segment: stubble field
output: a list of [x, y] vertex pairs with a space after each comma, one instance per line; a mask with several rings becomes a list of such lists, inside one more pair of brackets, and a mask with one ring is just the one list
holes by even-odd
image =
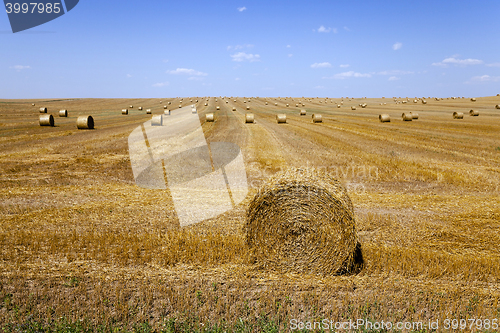
[[[500, 96], [443, 100], [426, 97], [427, 104], [412, 102], [396, 103], [393, 98], [208, 98], [183, 98], [182, 106], [196, 105], [207, 142], [225, 141], [239, 144], [243, 153], [250, 189], [247, 198], [234, 209], [215, 218], [180, 229], [169, 190], [146, 190], [135, 185], [128, 150], [128, 137], [132, 130], [152, 117], [144, 112], [147, 108], [160, 115], [166, 103], [175, 114], [181, 98], [149, 99], [0, 100], [0, 327], [12, 331], [21, 327], [63, 327], [99, 329], [103, 331], [125, 330], [273, 332], [290, 330], [295, 322], [342, 322], [361, 319], [373, 322], [420, 322], [424, 324], [400, 331], [429, 331], [428, 322], [439, 320], [439, 331], [445, 331], [445, 319], [482, 319], [481, 326], [468, 326], [462, 330], [498, 331], [492, 327], [494, 319], [500, 320], [500, 134], [500, 110], [496, 109]], [[356, 224], [365, 266], [359, 274], [347, 276], [283, 275], [261, 269], [249, 259], [242, 229], [249, 201], [266, 178], [287, 167], [322, 168], [345, 184], [354, 205]], [[39, 108], [46, 106], [57, 122], [55, 128], [38, 126]], [[93, 115], [95, 130], [76, 130], [76, 118], [80, 115]], [[418, 112], [419, 120], [401, 121], [401, 112]], [[256, 124], [244, 124], [245, 112], [255, 113]], [[276, 113], [287, 113], [287, 124], [276, 124]], [[377, 118], [380, 113], [389, 113], [392, 122], [382, 124]], [[323, 123], [311, 123], [312, 113], [322, 114]], [[70, 117], [60, 119], [56, 112], [67, 108]], [[205, 114], [215, 112], [215, 122], [205, 122]], [[452, 112], [464, 112], [464, 119], [453, 119]], [[478, 117], [468, 116], [471, 109], [480, 111]], [[120, 110], [130, 106], [129, 115], [122, 115]], [[306, 116], [299, 116], [300, 109], [308, 110]]]

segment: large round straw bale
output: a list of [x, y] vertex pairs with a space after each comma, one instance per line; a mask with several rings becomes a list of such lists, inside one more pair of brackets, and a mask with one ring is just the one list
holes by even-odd
[[265, 105], [268, 105], [268, 102], [265, 102]]
[[366, 108], [367, 104], [365, 103], [364, 102], [361, 106], [362, 108]]
[[470, 100], [474, 102], [476, 101], [476, 98], [471, 98]]
[[419, 117], [418, 113], [412, 112], [409, 113], [412, 115], [412, 119], [415, 120], [419, 118]]
[[151, 114], [152, 113], [151, 109], [147, 109], [146, 112], [147, 114]]
[[129, 108], [133, 108], [133, 105], [130, 105]]
[[233, 106], [232, 111], [236, 111], [236, 107], [234, 107]]
[[387, 114], [380, 114], [379, 117], [379, 121], [382, 122], [390, 122], [390, 116]]
[[59, 113], [59, 117], [67, 117], [68, 115], [68, 111], [66, 110], [60, 110]]
[[254, 123], [255, 120], [254, 115], [255, 114], [247, 113], [246, 112], [245, 119], [245, 123]]
[[138, 107], [138, 110], [143, 110], [143, 108], [142, 107]]
[[322, 121], [322, 115], [320, 114], [313, 114], [312, 117], [312, 122], [315, 123], [321, 123]]
[[341, 108], [341, 105], [339, 104], [337, 104], [337, 108]]
[[206, 122], [213, 122], [214, 120], [214, 114], [212, 113], [207, 113], [206, 116]]
[[182, 105], [180, 103], [179, 108], [182, 108]]
[[453, 118], [456, 119], [463, 119], [463, 113], [461, 112], [454, 112], [453, 114]]
[[168, 105], [172, 104], [170, 103], [172, 102], [168, 102]]
[[40, 113], [47, 113], [47, 108], [46, 108], [43, 107], [39, 109]]
[[300, 114], [301, 116], [306, 115], [306, 110], [302, 109], [301, 111], [300, 109]]
[[163, 117], [160, 113], [160, 115], [155, 115], [152, 117], [151, 124], [153, 126], [162, 126], [163, 124]]
[[220, 107], [218, 106], [217, 105], [216, 110], [220, 110]]
[[495, 106], [496, 109], [500, 109], [500, 104], [498, 104], [496, 105]]
[[53, 127], [54, 125], [54, 117], [50, 114], [39, 115], [39, 125], [42, 126], [49, 126]]
[[94, 127], [94, 121], [92, 116], [79, 116], [77, 119], [77, 128], [80, 129], [93, 129]]
[[477, 110], [470, 110], [469, 112], [470, 116], [479, 116], [479, 111]]
[[402, 113], [402, 120], [405, 121], [412, 121], [413, 119], [412, 113], [411, 112], [409, 113]]
[[351, 110], [356, 110], [356, 107], [355, 106], [351, 106]]
[[250, 203], [244, 228], [246, 243], [250, 250], [251, 259], [260, 267], [283, 273], [337, 275], [353, 272], [355, 268], [356, 253], [359, 248], [356, 231], [353, 206], [345, 188], [336, 180], [326, 174], [314, 170], [290, 169], [276, 174], [261, 187]]
[[422, 101], [422, 104], [427, 104], [427, 101], [422, 99], [421, 103]]
[[414, 99], [413, 102], [416, 103], [419, 101], [416, 99]]
[[281, 123], [286, 123], [286, 114], [278, 114], [277, 113], [276, 118], [278, 124]]
[[296, 104], [296, 107], [300, 106], [298, 105], [300, 104]]
[[35, 106], [35, 103], [32, 103], [32, 106]]
[[122, 115], [128, 115], [128, 109], [122, 109]]
[[250, 107], [248, 106], [247, 105], [246, 110], [250, 110]]
[[208, 102], [207, 104], [205, 101], [204, 106], [208, 106]]
[[164, 105], [163, 108], [166, 109], [168, 108], [167, 105]]
[[279, 103], [274, 103], [275, 106], [279, 105], [277, 104]]

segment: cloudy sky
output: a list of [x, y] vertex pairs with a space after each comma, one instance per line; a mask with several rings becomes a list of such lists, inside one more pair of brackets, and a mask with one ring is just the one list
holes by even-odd
[[141, 97], [209, 96], [369, 96], [488, 96], [500, 93], [500, 0], [458, 1], [375, 1], [337, 0], [309, 1], [290, 0], [282, 1], [166, 1], [80, 0], [79, 4], [70, 12], [53, 21], [26, 31], [12, 34], [6, 12], [0, 15], [0, 98]]

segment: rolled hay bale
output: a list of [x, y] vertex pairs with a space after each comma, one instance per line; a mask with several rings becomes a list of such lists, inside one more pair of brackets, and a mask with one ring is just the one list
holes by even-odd
[[227, 99], [226, 102], [227, 105], [229, 103]]
[[59, 113], [59, 117], [68, 117], [68, 111], [66, 110], [60, 110]]
[[133, 108], [133, 105], [130, 105], [129, 108]]
[[419, 101], [416, 99], [414, 99], [413, 102], [416, 103]]
[[170, 110], [166, 109], [165, 111], [164, 109], [164, 115], [170, 115]]
[[254, 115], [255, 114], [247, 113], [246, 112], [245, 119], [245, 123], [254, 123], [255, 120]]
[[236, 111], [236, 107], [232, 107], [232, 111]]
[[182, 105], [179, 105], [179, 108], [182, 108]]
[[472, 110], [472, 108], [469, 112], [469, 115], [472, 116], [479, 116], [479, 111], [477, 110]]
[[54, 117], [50, 114], [39, 115], [39, 125], [42, 126], [49, 126], [53, 127], [54, 125]]
[[162, 126], [163, 124], [163, 116], [161, 115], [154, 115], [152, 118], [151, 122], [151, 126]]
[[405, 121], [412, 121], [413, 119], [412, 113], [411, 112], [409, 113], [402, 113], [402, 120]]
[[268, 102], [265, 102], [265, 105], [268, 105]]
[[366, 108], [367, 106], [367, 104], [365, 103], [361, 105], [362, 108]]
[[35, 106], [35, 103], [32, 103], [32, 106]]
[[152, 113], [151, 109], [147, 109], [146, 112], [148, 114], [152, 114]]
[[474, 102], [476, 101], [476, 98], [471, 98], [470, 100]]
[[205, 101], [204, 106], [208, 106], [208, 102], [207, 104]]
[[412, 118], [414, 120], [418, 120], [419, 116], [418, 113], [411, 112]]
[[77, 128], [80, 129], [94, 129], [94, 122], [93, 117], [89, 115], [90, 116], [79, 116], [77, 119]]
[[138, 110], [143, 110], [143, 108], [142, 107], [138, 107]]
[[121, 111], [122, 115], [128, 115], [128, 109], [122, 109], [122, 113]]
[[169, 107], [166, 105], [164, 105], [163, 108], [166, 109]]
[[286, 114], [278, 114], [277, 113], [276, 118], [278, 124], [282, 123], [286, 123]]
[[312, 117], [312, 122], [315, 123], [321, 123], [322, 121], [322, 115], [320, 114], [313, 114]]
[[427, 104], [427, 101], [423, 99], [421, 100], [422, 104]]
[[453, 114], [453, 118], [456, 119], [463, 119], [463, 115], [464, 116], [462, 112], [454, 112]]
[[352, 202], [341, 183], [324, 173], [315, 170], [289, 169], [280, 172], [271, 177], [259, 190], [250, 203], [244, 227], [245, 240], [250, 252], [251, 261], [263, 268], [284, 273], [330, 275], [337, 275], [355, 272], [362, 266], [361, 248], [357, 236]]
[[250, 110], [250, 107], [248, 106], [247, 105], [246, 110]]
[[42, 113], [47, 113], [47, 108], [42, 107], [42, 108], [39, 109], [39, 112]]
[[275, 106], [279, 105], [277, 104], [279, 103], [274, 103]]
[[216, 110], [220, 110], [220, 107], [218, 106], [217, 105]]
[[301, 111], [300, 109], [300, 115], [302, 116], [306, 115], [306, 110], [302, 109]]
[[298, 105], [300, 104], [296, 104], [296, 107], [300, 106]]
[[214, 120], [214, 114], [212, 113], [207, 113], [206, 116], [206, 122], [213, 122]]
[[356, 110], [356, 107], [355, 106], [351, 106], [351, 110]]
[[337, 104], [337, 108], [341, 108], [341, 105], [339, 104]]
[[170, 103], [172, 102], [168, 102], [168, 105], [172, 104]]
[[383, 123], [386, 122], [390, 122], [390, 116], [387, 114], [380, 114], [379, 117], [379, 121]]
[[500, 109], [500, 105], [496, 104], [498, 105], [495, 105], [496, 110], [497, 109]]

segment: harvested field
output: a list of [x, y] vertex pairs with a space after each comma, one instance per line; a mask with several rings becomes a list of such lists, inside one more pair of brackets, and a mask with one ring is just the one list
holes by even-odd
[[[128, 135], [153, 116], [131, 109], [126, 117], [117, 112], [125, 105], [140, 105], [155, 115], [163, 114], [163, 103], [179, 105], [181, 98], [136, 99], [0, 100], [0, 300], [0, 323], [26, 323], [29, 317], [42, 323], [62, 318], [94, 327], [116, 324], [131, 330], [142, 322], [159, 331], [168, 324], [197, 332], [218, 323], [251, 323], [253, 332], [266, 331], [259, 323], [265, 322], [286, 332], [293, 317], [300, 321], [365, 319], [410, 322], [439, 320], [441, 327], [445, 318], [498, 318], [500, 313], [500, 149], [500, 127], [499, 96], [456, 99], [426, 98], [427, 103], [397, 104], [381, 98], [353, 98], [349, 104], [368, 103], [370, 108], [351, 109], [350, 105], [320, 102], [319, 98], [307, 98], [307, 113], [322, 115], [322, 124], [316, 124], [285, 102], [273, 103], [277, 98], [252, 98], [252, 113], [259, 122], [245, 126], [246, 100], [239, 97], [218, 105], [212, 96], [206, 105], [197, 104], [198, 116], [207, 142], [233, 142], [242, 149], [250, 192], [241, 204], [219, 216], [181, 229], [170, 191], [145, 189], [135, 185], [128, 150]], [[290, 167], [322, 169], [342, 183], [351, 199], [363, 263], [361, 272], [343, 275], [280, 273], [253, 263], [243, 232], [249, 204], [260, 186], [276, 173]], [[55, 126], [39, 126], [40, 111], [32, 103], [54, 110], [70, 109], [68, 117], [58, 117]], [[75, 125], [77, 117], [91, 114], [96, 124], [93, 130], [78, 130]], [[457, 122], [451, 115], [455, 112], [468, 113], [473, 107], [481, 116], [464, 118]], [[418, 113], [418, 121], [404, 122], [401, 113]], [[286, 125], [276, 123], [276, 114], [286, 114]], [[392, 121], [383, 124], [377, 116], [388, 114]], [[209, 113], [215, 114], [215, 122], [204, 122]], [[181, 109], [173, 108], [171, 117]]]

